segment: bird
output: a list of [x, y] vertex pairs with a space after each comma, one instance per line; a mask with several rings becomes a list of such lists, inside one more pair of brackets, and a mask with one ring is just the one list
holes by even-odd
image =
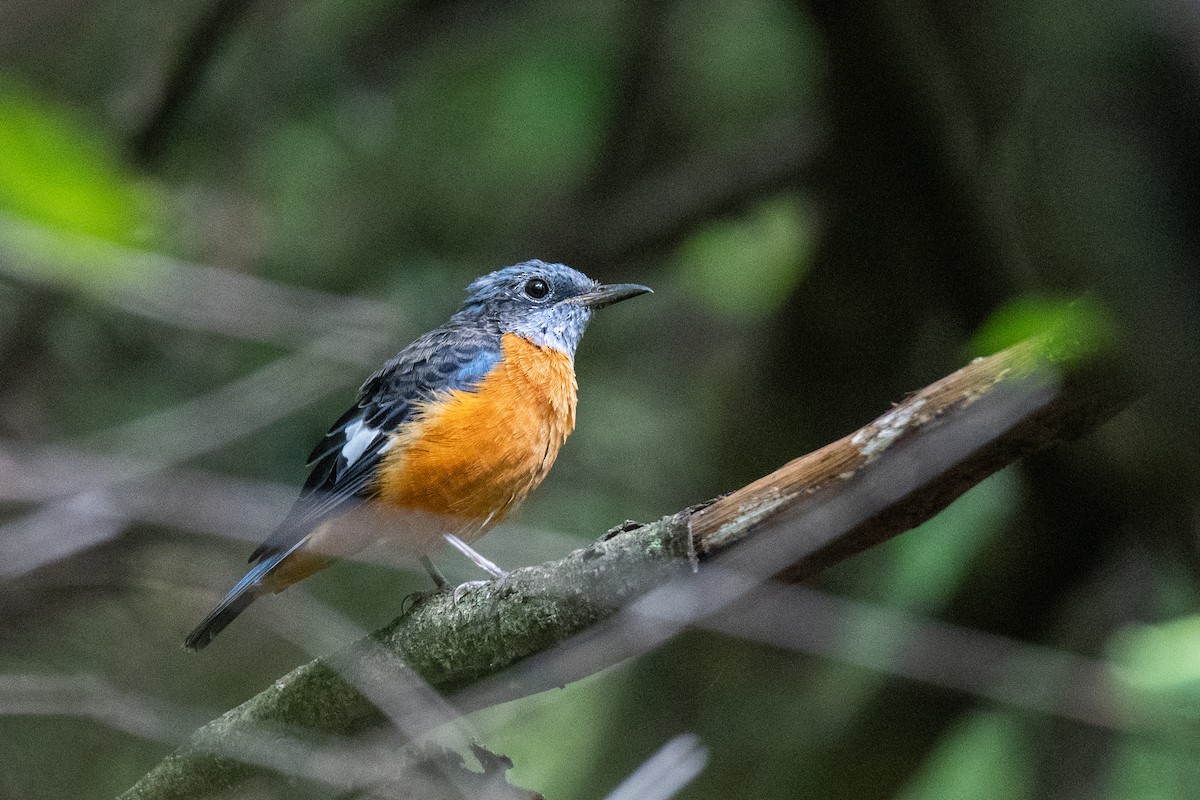
[[355, 402], [317, 443], [306, 461], [310, 470], [296, 501], [277, 529], [250, 555], [251, 568], [185, 639], [185, 648], [199, 651], [261, 595], [277, 592], [384, 538], [406, 555], [419, 558], [440, 591], [448, 585], [428, 556], [446, 543], [456, 548], [495, 579], [507, 574], [470, 546], [514, 510], [543, 481], [575, 424], [577, 392], [573, 355], [595, 310], [653, 291], [640, 284], [602, 284], [565, 265], [533, 259], [486, 274], [469, 284], [465, 303], [444, 324], [420, 336], [364, 381]]

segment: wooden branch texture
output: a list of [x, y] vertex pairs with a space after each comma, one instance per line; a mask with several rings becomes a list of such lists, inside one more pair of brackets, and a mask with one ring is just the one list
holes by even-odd
[[696, 552], [703, 557], [734, 544], [770, 522], [777, 513], [798, 511], [797, 505], [833, 491], [859, 477], [886, 454], [956, 417], [961, 417], [979, 401], [1015, 391], [1037, 392], [1044, 397], [1029, 406], [1014, 425], [990, 432], [964, 459], [937, 475], [896, 504], [877, 509], [865, 521], [850, 530], [830, 532], [828, 544], [792, 564], [780, 577], [794, 582], [927, 521], [984, 478], [1028, 454], [1085, 432], [1106, 420], [1137, 394], [1134, 381], [1107, 358], [1074, 359], [1067, 355], [1075, 349], [1061, 342], [1029, 340], [986, 358], [981, 358], [914, 394], [858, 431], [793, 461], [766, 476], [697, 510], [689, 521]]
[[[1059, 344], [1031, 340], [969, 365], [913, 395], [861, 429], [726, 496], [645, 525], [629, 524], [559, 561], [519, 570], [456, 601], [446, 595], [432, 596], [346, 652], [301, 666], [255, 697], [205, 726], [122, 797], [127, 800], [203, 797], [228, 791], [259, 770], [231, 756], [231, 742], [250, 734], [295, 742], [294, 736], [345, 736], [373, 727], [384, 719], [378, 708], [347, 677], [346, 665], [373, 661], [376, 675], [410, 670], [443, 694], [456, 692], [536, 654], [554, 658], [545, 652], [599, 623], [650, 590], [674, 580], [687, 580], [692, 566], [725, 552], [737, 557], [767, 543], [776, 560], [760, 562], [771, 573], [795, 581], [924, 522], [982, 479], [1022, 456], [1098, 426], [1137, 394], [1134, 384], [1098, 358], [1068, 358]], [[851, 497], [854, 514], [823, 518], [813, 512]], [[514, 680], [499, 699], [511, 699], [530, 690]], [[871, 483], [892, 475], [883, 488]], [[585, 666], [597, 672], [606, 662]]]

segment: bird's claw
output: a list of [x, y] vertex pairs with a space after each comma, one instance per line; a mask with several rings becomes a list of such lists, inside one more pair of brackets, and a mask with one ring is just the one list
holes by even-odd
[[453, 591], [452, 600], [455, 606], [472, 591], [489, 584], [493, 581], [485, 580], [468, 581], [458, 585]]

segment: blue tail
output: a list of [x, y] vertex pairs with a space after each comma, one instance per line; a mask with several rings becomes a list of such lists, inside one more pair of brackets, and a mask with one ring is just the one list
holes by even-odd
[[186, 638], [184, 644], [186, 648], [198, 651], [204, 647], [250, 605], [263, 590], [260, 579], [292, 552], [288, 551], [270, 556], [250, 570], [229, 592], [225, 597]]

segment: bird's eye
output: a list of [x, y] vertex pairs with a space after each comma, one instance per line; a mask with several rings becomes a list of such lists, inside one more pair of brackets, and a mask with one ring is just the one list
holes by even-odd
[[550, 293], [550, 288], [547, 282], [540, 278], [532, 278], [525, 283], [524, 288], [524, 293], [533, 299], [538, 300], [545, 298]]

